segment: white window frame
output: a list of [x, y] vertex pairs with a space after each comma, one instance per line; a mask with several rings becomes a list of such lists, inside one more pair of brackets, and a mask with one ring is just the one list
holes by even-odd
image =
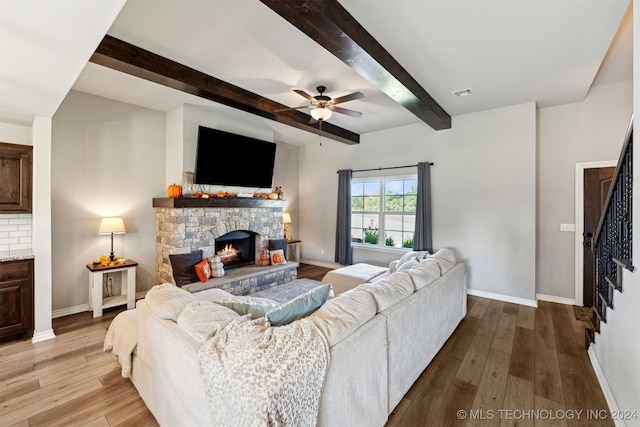
[[[352, 242], [353, 247], [402, 251], [411, 250], [411, 248], [398, 247], [392, 246], [386, 246], [385, 220], [387, 215], [393, 215], [416, 214], [415, 212], [395, 211], [391, 211], [387, 212], [384, 208], [386, 204], [385, 186], [387, 181], [402, 180], [417, 180], [417, 173], [415, 174], [409, 174], [386, 176], [371, 176], [359, 178], [353, 178], [351, 184], [365, 182], [378, 181], [380, 186], [380, 211], [358, 211], [354, 212], [352, 205], [351, 210], [351, 216], [355, 213], [365, 215], [370, 214], [375, 215], [379, 215], [378, 234], [378, 243], [374, 244], [361, 242]], [[351, 229], [355, 228], [352, 223]], [[415, 237], [415, 229], [414, 231], [414, 239]]]

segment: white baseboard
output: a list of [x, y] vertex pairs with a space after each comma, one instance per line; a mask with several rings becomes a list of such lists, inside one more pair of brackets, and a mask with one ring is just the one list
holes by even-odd
[[[605, 375], [596, 357], [593, 345], [590, 345], [587, 352], [596, 376], [605, 398], [610, 413], [616, 413], [620, 412], [612, 391], [609, 385]], [[625, 427], [626, 423], [622, 420], [618, 419], [613, 419], [615, 427]]]
[[343, 267], [345, 266], [340, 264], [334, 263], [328, 263], [317, 261], [305, 259], [300, 259], [300, 263], [308, 264], [322, 267], [334, 269]]
[[571, 298], [561, 297], [551, 295], [541, 294], [536, 294], [536, 299], [539, 300], [556, 303], [568, 305], [578, 305], [576, 304], [575, 303], [575, 299]]
[[537, 301], [535, 300], [528, 299], [500, 294], [482, 291], [471, 289], [467, 289], [467, 294], [469, 295], [481, 297], [491, 299], [533, 307], [537, 307]]
[[83, 304], [81, 305], [75, 306], [52, 311], [52, 318], [57, 318], [70, 315], [88, 311], [90, 310], [88, 304]]
[[35, 332], [33, 337], [32, 338], [32, 343], [36, 343], [44, 341], [55, 338], [56, 336], [52, 328], [51, 330], [40, 332]]

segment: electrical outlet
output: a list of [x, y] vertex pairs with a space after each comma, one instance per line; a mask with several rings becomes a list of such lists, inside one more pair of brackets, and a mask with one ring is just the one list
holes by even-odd
[[320, 254], [324, 254], [325, 253], [324, 249], [320, 249]]
[[560, 224], [560, 231], [573, 232], [575, 232], [575, 224]]

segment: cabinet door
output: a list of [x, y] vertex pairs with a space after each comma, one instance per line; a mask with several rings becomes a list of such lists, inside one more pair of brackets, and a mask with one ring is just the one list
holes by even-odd
[[31, 327], [30, 312], [31, 291], [29, 279], [16, 280], [0, 282], [0, 337], [12, 336], [30, 332]]
[[8, 339], [14, 339], [23, 336], [30, 336], [33, 332], [33, 260], [26, 260], [24, 261], [19, 261], [0, 263], [0, 342], [4, 342]]
[[32, 179], [32, 147], [23, 145], [0, 143], [0, 213], [31, 213], [32, 207], [31, 197]]

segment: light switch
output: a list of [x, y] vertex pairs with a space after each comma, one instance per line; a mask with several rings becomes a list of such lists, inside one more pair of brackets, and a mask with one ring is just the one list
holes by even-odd
[[560, 231], [575, 232], [575, 224], [560, 224]]

